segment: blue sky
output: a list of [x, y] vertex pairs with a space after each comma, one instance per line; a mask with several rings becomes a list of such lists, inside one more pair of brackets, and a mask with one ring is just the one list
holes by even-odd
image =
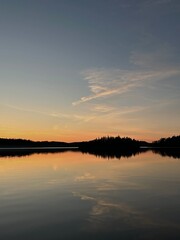
[[95, 0], [57, 0], [0, 0], [0, 64], [1, 68], [0, 75], [0, 109], [1, 113], [0, 126], [1, 137], [13, 137], [30, 138], [36, 140], [59, 140], [70, 141], [87, 139], [107, 135], [117, 135], [134, 137], [138, 139], [152, 140], [162, 137], [179, 134], [180, 104], [180, 4], [178, 0]]

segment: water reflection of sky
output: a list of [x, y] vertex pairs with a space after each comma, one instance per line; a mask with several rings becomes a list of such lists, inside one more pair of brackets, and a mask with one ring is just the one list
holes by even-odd
[[179, 160], [154, 154], [149, 152], [129, 158], [122, 158], [121, 161], [98, 158], [92, 155], [77, 153], [79, 152], [66, 152], [68, 153], [44, 154], [34, 155], [18, 158], [1, 158], [0, 163], [0, 235], [1, 239], [40, 239], [78, 239], [82, 238], [89, 239], [134, 239], [178, 239], [180, 236], [180, 191], [179, 187], [180, 183], [180, 164]]

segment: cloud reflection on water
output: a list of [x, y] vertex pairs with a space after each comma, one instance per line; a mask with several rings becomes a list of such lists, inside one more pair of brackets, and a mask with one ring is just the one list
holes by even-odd
[[79, 198], [83, 201], [87, 201], [91, 202], [91, 206], [88, 217], [87, 221], [88, 223], [86, 227], [92, 231], [101, 231], [106, 232], [111, 226], [115, 227], [120, 230], [129, 230], [141, 228], [148, 229], [156, 229], [160, 227], [165, 229], [172, 228], [177, 231], [180, 230], [180, 225], [174, 222], [168, 221], [162, 218], [160, 219], [154, 217], [145, 211], [141, 211], [134, 207], [124, 202], [112, 202], [112, 200], [104, 199], [100, 197], [98, 198], [77, 192], [73, 192], [73, 196]]

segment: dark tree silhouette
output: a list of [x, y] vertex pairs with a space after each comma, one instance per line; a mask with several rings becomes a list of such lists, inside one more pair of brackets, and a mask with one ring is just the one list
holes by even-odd
[[173, 147], [180, 148], [180, 136], [171, 136], [173, 137], [165, 138], [161, 138], [160, 140], [156, 141], [155, 140], [152, 144], [152, 146], [157, 147]]
[[63, 142], [59, 142], [51, 141], [53, 142], [43, 141], [34, 141], [22, 139], [10, 139], [0, 138], [0, 148], [5, 148], [12, 147], [16, 148], [21, 147], [19, 148], [26, 147], [64, 147], [68, 146], [68, 143]]
[[[29, 155], [35, 153], [60, 152], [62, 150], [56, 148], [78, 147], [80, 152], [86, 153], [95, 154], [93, 155], [109, 158], [114, 158], [129, 157], [140, 153], [146, 151], [151, 148], [151, 150], [155, 153], [161, 154], [163, 156], [170, 156], [180, 158], [180, 136], [174, 136], [167, 138], [161, 138], [160, 140], [152, 142], [153, 143], [148, 143], [144, 141], [139, 141], [126, 137], [121, 138], [120, 136], [116, 137], [111, 137], [107, 136], [109, 137], [104, 137], [95, 139], [90, 141], [78, 142], [70, 143], [62, 142], [34, 141], [22, 139], [8, 139], [0, 138], [0, 157], [5, 156], [20, 156]], [[141, 148], [142, 146], [147, 148]], [[11, 150], [7, 148], [12, 148]]]

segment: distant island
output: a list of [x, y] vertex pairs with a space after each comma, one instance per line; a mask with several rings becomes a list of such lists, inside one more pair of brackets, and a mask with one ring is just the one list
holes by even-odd
[[68, 150], [75, 151], [80, 151], [83, 153], [87, 153], [91, 154], [105, 158], [113, 158], [130, 157], [137, 154], [151, 150], [155, 153], [159, 154], [163, 156], [170, 156], [176, 158], [180, 158], [180, 136], [174, 136], [167, 138], [162, 138], [156, 141], [149, 143], [145, 141], [141, 141], [129, 138], [130, 137], [122, 137], [119, 136], [115, 137], [103, 137], [88, 141], [67, 143], [66, 142], [50, 141], [34, 141], [22, 139], [10, 139], [0, 138], [0, 156], [19, 156], [30, 155], [36, 153], [49, 153], [64, 152]]
[[130, 157], [137, 154], [144, 152], [145, 152], [151, 149], [154, 153], [157, 153], [163, 156], [171, 156], [175, 158], [180, 158], [180, 136], [175, 136], [168, 138], [161, 138], [160, 140], [149, 143], [145, 141], [139, 141], [128, 137], [124, 137], [122, 138], [118, 136], [119, 137], [104, 137], [90, 141], [82, 142], [78, 143], [78, 147], [82, 152], [87, 153], [93, 154], [97, 156], [100, 156], [108, 158], [113, 158]]
[[56, 148], [60, 147], [64, 148], [69, 147], [77, 147], [81, 149], [98, 150], [110, 150], [121, 149], [119, 150], [128, 149], [136, 149], [144, 147], [153, 147], [158, 148], [156, 147], [162, 148], [160, 147], [167, 148], [171, 147], [179, 148], [180, 146], [180, 135], [178, 136], [174, 136], [167, 138], [162, 138], [156, 141], [149, 143], [145, 141], [141, 141], [137, 140], [127, 137], [119, 137], [121, 136], [113, 137], [103, 137], [88, 141], [76, 142], [66, 143], [68, 142], [52, 141], [35, 141], [23, 139], [14, 139], [0, 138], [0, 148]]
[[52, 142], [46, 141], [35, 141], [23, 139], [12, 139], [0, 138], [0, 148], [27, 148], [32, 147], [30, 148], [37, 147], [35, 148], [48, 147], [65, 147], [69, 146], [69, 144], [64, 142], [50, 141]]
[[154, 147], [164, 147], [162, 148], [167, 147], [172, 147], [172, 148], [176, 147], [176, 148], [180, 147], [180, 134], [179, 136], [175, 136], [167, 138], [161, 138], [160, 140], [152, 142], [151, 146], [152, 145]]

